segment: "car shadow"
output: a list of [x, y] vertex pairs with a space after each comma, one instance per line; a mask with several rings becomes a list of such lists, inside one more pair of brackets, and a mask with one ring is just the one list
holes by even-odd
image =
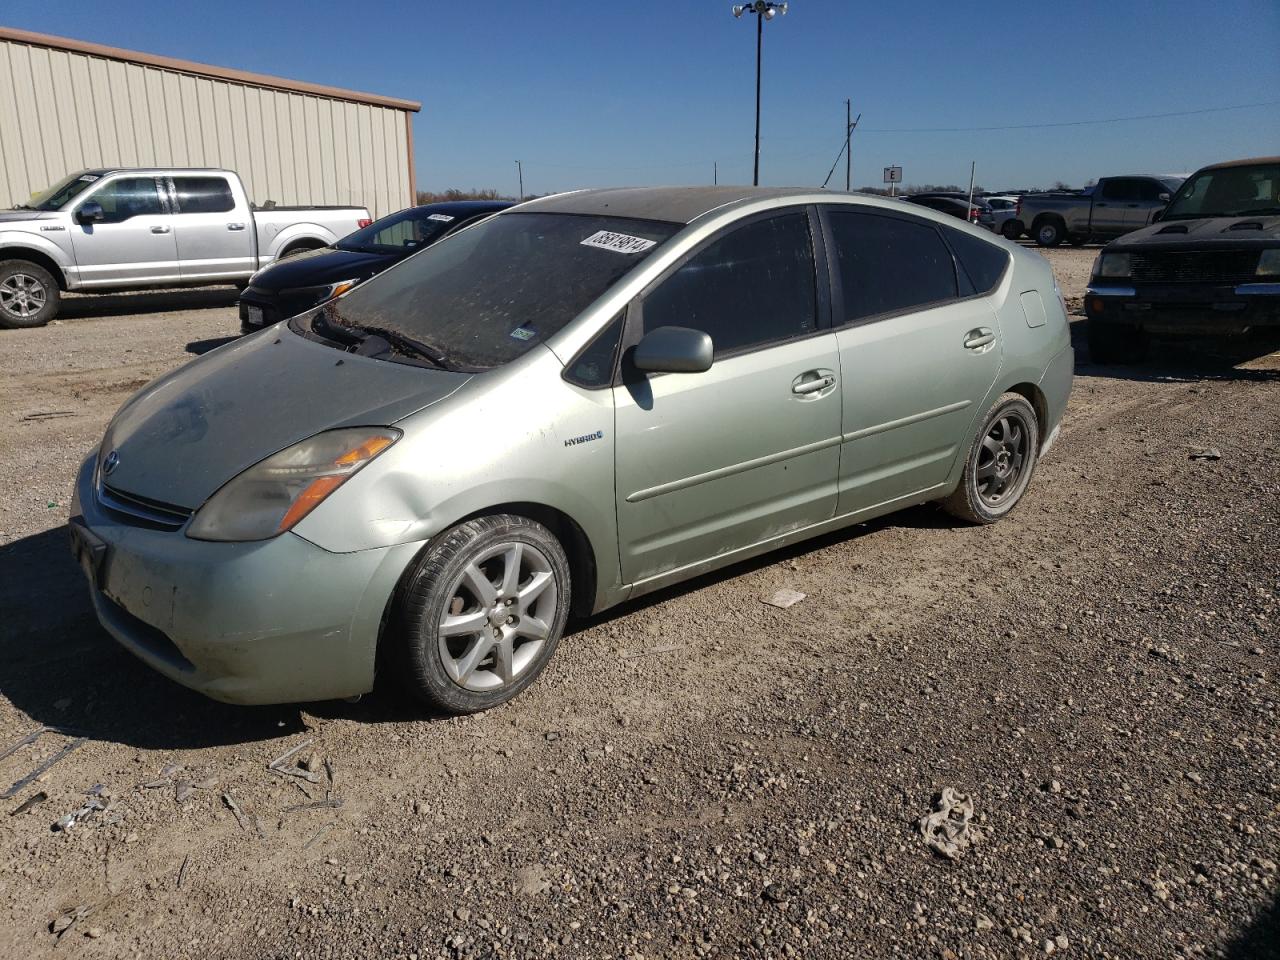
[[201, 356], [218, 348], [241, 338], [238, 336], [228, 336], [194, 341], [187, 343], [185, 347], [186, 352], [197, 356]]
[[231, 286], [222, 286], [96, 295], [69, 295], [62, 298], [58, 315], [63, 319], [81, 319], [190, 310], [234, 307], [238, 299], [238, 289]]
[[168, 680], [126, 652], [100, 627], [93, 613], [84, 576], [70, 555], [67, 526], [62, 526], [0, 546], [0, 610], [5, 611], [5, 628], [0, 633], [0, 694], [32, 720], [33, 728], [42, 725], [65, 727], [92, 739], [151, 749], [188, 749], [276, 738], [305, 730], [299, 706], [241, 707], [218, 703]]
[[1225, 956], [1230, 960], [1280, 960], [1280, 898], [1277, 898], [1259, 913], [1240, 936], [1227, 945]]
[[1267, 356], [1280, 348], [1280, 338], [1261, 336], [1174, 338], [1167, 339], [1156, 337], [1151, 340], [1147, 357], [1140, 362], [1131, 364], [1097, 364], [1093, 362], [1087, 345], [1086, 324], [1083, 318], [1073, 318], [1071, 333], [1076, 362], [1076, 376], [1089, 376], [1142, 382], [1189, 383], [1211, 381], [1280, 382], [1280, 368], [1259, 368], [1240, 366]]

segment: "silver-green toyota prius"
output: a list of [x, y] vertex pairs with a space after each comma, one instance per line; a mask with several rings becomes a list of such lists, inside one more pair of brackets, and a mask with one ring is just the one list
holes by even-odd
[[718, 187], [583, 191], [525, 203], [449, 237], [327, 305], [223, 347], [152, 383], [123, 406], [78, 475], [70, 525], [74, 550], [90, 579], [96, 615], [117, 641], [166, 676], [223, 701], [259, 703], [350, 697], [373, 689], [376, 663], [391, 663], [433, 708], [460, 713], [495, 706], [529, 686], [552, 657], [567, 621], [760, 553], [905, 507], [935, 500], [966, 522], [993, 523], [1014, 508], [1057, 433], [1074, 374], [1066, 314], [1049, 266], [1040, 256], [925, 208], [838, 193]]

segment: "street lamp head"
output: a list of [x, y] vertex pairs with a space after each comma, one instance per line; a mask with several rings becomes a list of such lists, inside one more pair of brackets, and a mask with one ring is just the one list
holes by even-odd
[[742, 4], [732, 6], [732, 13], [735, 18], [741, 18], [746, 9]]

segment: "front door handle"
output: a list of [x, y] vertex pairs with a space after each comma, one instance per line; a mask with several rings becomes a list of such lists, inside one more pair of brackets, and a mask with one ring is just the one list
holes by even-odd
[[994, 342], [995, 338], [994, 332], [988, 328], [977, 328], [967, 333], [963, 342], [965, 348], [973, 350], [977, 350]]
[[231, 231], [240, 231], [245, 229], [245, 223], [240, 222], [227, 223], [227, 229]]
[[793, 382], [792, 389], [793, 394], [803, 396], [818, 393], [831, 387], [836, 383], [834, 374], [812, 371], [807, 374], [803, 374]]
[[154, 234], [166, 234], [170, 232], [171, 228], [169, 225], [152, 225], [150, 231]]

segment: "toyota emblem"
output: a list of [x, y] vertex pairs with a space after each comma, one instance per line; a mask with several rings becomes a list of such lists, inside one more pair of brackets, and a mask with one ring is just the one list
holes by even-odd
[[103, 463], [102, 471], [103, 475], [110, 475], [118, 466], [120, 459], [118, 452], [113, 450], [108, 454]]

